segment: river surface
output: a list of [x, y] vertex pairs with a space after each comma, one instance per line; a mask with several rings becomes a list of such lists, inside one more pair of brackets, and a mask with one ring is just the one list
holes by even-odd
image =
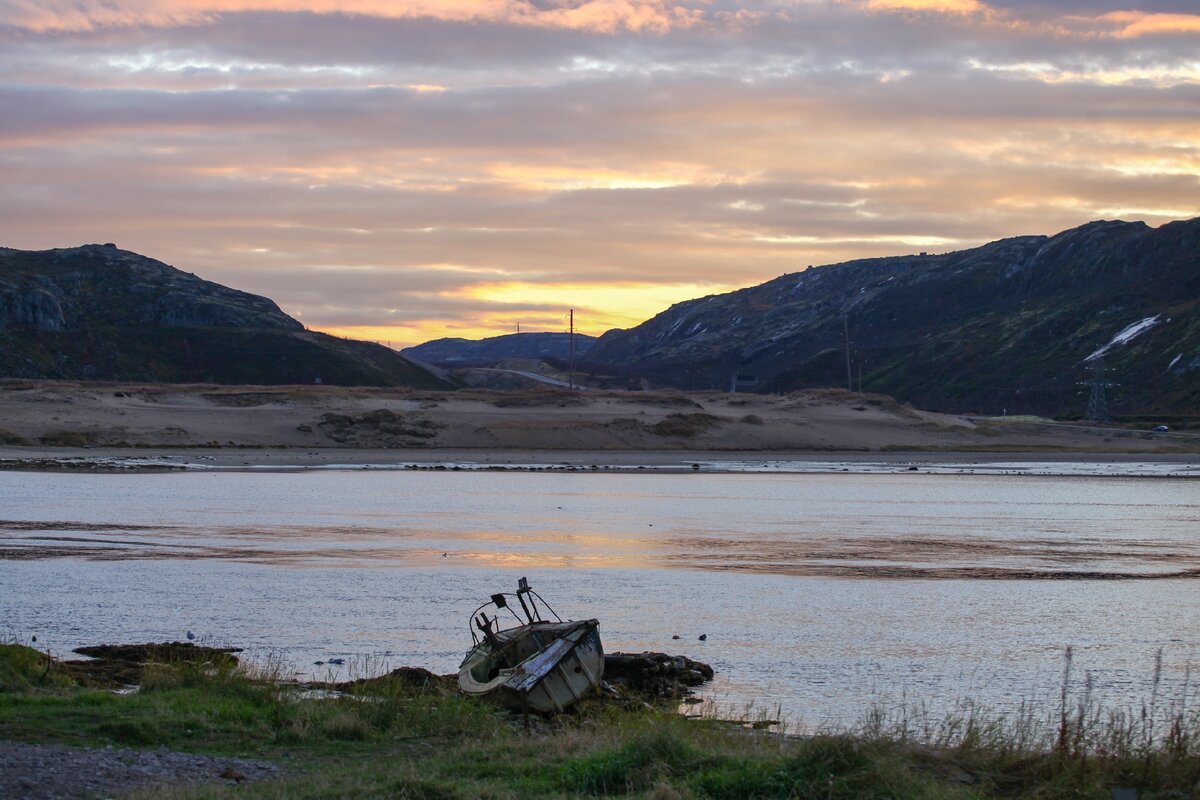
[[453, 672], [470, 644], [468, 617], [478, 604], [525, 576], [564, 618], [599, 617], [606, 650], [679, 652], [712, 664], [719, 674], [705, 696], [739, 710], [749, 706], [803, 725], [852, 724], [872, 705], [918, 704], [935, 715], [968, 698], [1003, 711], [1026, 701], [1057, 703], [1066, 646], [1074, 647], [1072, 690], [1090, 677], [1092, 696], [1113, 707], [1134, 707], [1151, 697], [1156, 652], [1164, 653], [1158, 696], [1176, 702], [1199, 681], [1185, 673], [1200, 662], [1200, 481], [1190, 478], [929, 474], [584, 474], [324, 470], [300, 472], [209, 472], [134, 474], [0, 472], [0, 634], [64, 655], [82, 644], [176, 640], [193, 630], [202, 642], [246, 647], [252, 658], [281, 657], [299, 673], [339, 677], [406, 665]]

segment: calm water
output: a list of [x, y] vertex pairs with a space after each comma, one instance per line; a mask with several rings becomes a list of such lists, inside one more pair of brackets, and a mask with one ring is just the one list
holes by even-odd
[[302, 672], [326, 673], [312, 663], [335, 657], [453, 671], [470, 643], [467, 618], [478, 603], [525, 575], [564, 617], [598, 616], [607, 650], [680, 652], [713, 664], [720, 675], [709, 694], [732, 704], [782, 705], [788, 717], [811, 724], [852, 721], [872, 702], [920, 699], [936, 710], [967, 696], [998, 706], [1058, 696], [1064, 647], [1075, 646], [1075, 674], [1092, 673], [1098, 695], [1115, 706], [1147, 699], [1155, 651], [1164, 649], [1165, 695], [1179, 695], [1188, 661], [1200, 666], [1200, 487], [1196, 480], [907, 474], [589, 474], [317, 471], [281, 473], [70, 474], [0, 472], [0, 635], [30, 638], [60, 654], [82, 644], [178, 639], [190, 628], [205, 640], [281, 655]]

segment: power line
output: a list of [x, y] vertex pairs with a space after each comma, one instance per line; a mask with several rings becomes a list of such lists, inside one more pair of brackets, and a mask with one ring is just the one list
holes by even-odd
[[1086, 385], [1091, 387], [1087, 412], [1087, 419], [1096, 422], [1104, 422], [1109, 420], [1109, 413], [1106, 393], [1107, 387], [1121, 385], [1114, 382], [1104, 380], [1105, 369], [1103, 356], [1093, 359], [1093, 371], [1092, 378], [1087, 381], [1081, 381], [1079, 385]]

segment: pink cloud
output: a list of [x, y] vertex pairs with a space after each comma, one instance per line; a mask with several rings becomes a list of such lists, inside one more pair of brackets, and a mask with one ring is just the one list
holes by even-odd
[[207, 23], [226, 13], [257, 12], [300, 12], [400, 19], [424, 18], [460, 22], [491, 22], [611, 33], [624, 30], [660, 32], [696, 24], [703, 18], [703, 9], [680, 5], [670, 0], [558, 0], [548, 6], [525, 0], [296, 0], [84, 0], [10, 0], [0, 6], [0, 23], [35, 31], [77, 31], [136, 26], [167, 27]]
[[895, 11], [926, 11], [944, 13], [969, 14], [988, 10], [987, 6], [977, 0], [867, 0], [866, 6], [872, 10]]
[[1200, 15], [1161, 13], [1146, 13], [1138, 11], [1121, 11], [1102, 15], [1096, 19], [1100, 24], [1112, 26], [1112, 35], [1121, 38], [1135, 38], [1152, 35], [1187, 33], [1200, 33]]

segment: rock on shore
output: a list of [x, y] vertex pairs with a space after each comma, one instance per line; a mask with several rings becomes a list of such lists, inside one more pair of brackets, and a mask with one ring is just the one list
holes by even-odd
[[678, 699], [690, 693], [693, 688], [713, 679], [714, 671], [710, 665], [680, 655], [674, 656], [656, 652], [644, 652], [639, 654], [615, 653], [605, 655], [604, 681], [628, 693], [651, 701]]

